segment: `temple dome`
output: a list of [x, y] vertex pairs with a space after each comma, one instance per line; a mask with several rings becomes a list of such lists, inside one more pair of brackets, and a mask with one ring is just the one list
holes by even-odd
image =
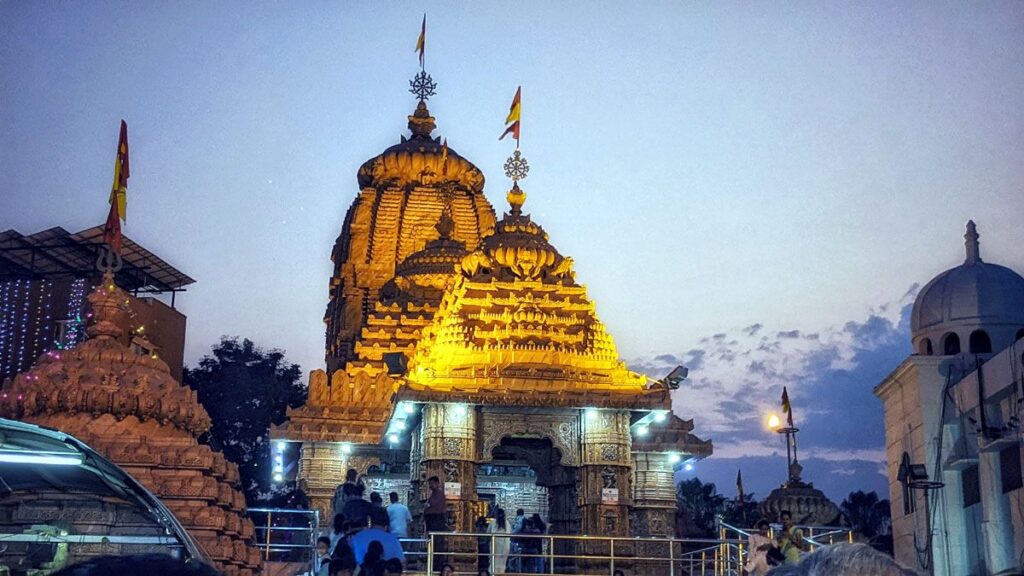
[[402, 135], [401, 142], [388, 148], [378, 155], [364, 162], [357, 172], [359, 188], [377, 188], [419, 186], [434, 186], [442, 182], [450, 182], [457, 186], [474, 193], [482, 192], [485, 180], [483, 174], [476, 166], [449, 147], [445, 156], [441, 138], [431, 138], [431, 134], [436, 127], [435, 118], [431, 116], [425, 102], [421, 100], [413, 115], [409, 116], [409, 128], [412, 134], [409, 139]]
[[527, 195], [516, 186], [507, 195], [512, 209], [495, 225], [495, 233], [482, 240], [480, 249], [464, 258], [459, 270], [468, 277], [488, 274], [521, 280], [564, 281], [574, 285], [573, 262], [571, 258], [564, 257], [550, 244], [548, 234], [527, 214], [523, 214], [521, 208]]
[[456, 267], [469, 253], [464, 243], [453, 239], [454, 222], [449, 214], [444, 212], [435, 228], [439, 231], [439, 237], [427, 243], [424, 249], [410, 255], [396, 267], [395, 286], [401, 290], [407, 291], [415, 287], [443, 290], [456, 273]]
[[1009, 268], [981, 261], [977, 230], [973, 221], [968, 221], [965, 237], [966, 257], [964, 263], [941, 273], [924, 286], [916, 298], [911, 315], [912, 339], [916, 353], [924, 355], [969, 352], [983, 353], [1003, 350], [1021, 336], [1024, 329], [1024, 278]]

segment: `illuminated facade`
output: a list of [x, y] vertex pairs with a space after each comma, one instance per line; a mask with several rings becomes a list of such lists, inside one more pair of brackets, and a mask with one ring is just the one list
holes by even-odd
[[576, 280], [572, 259], [559, 254], [540, 225], [522, 210], [527, 195], [516, 184], [508, 194], [510, 209], [499, 221], [483, 193], [484, 177], [478, 168], [431, 136], [436, 126], [422, 97], [408, 123], [412, 135], [364, 164], [357, 173], [361, 190], [348, 212], [332, 256], [335, 266], [327, 312], [327, 370], [311, 373], [308, 403], [289, 412], [287, 422], [271, 431], [274, 438], [301, 444], [296, 477], [307, 480], [312, 504], [326, 514], [347, 468], [356, 468], [373, 490], [397, 491], [418, 515], [426, 478], [437, 475], [445, 483], [449, 528], [467, 532], [491, 504], [543, 514], [556, 534], [670, 535], [675, 507], [674, 468], [711, 454], [711, 443], [692, 436], [692, 423], [672, 415], [669, 380], [654, 381], [625, 367], [585, 288]]

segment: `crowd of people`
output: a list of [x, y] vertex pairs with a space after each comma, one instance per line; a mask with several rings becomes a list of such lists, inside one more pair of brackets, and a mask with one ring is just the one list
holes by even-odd
[[503, 509], [497, 506], [489, 517], [479, 517], [476, 523], [476, 533], [492, 535], [478, 537], [478, 576], [487, 576], [510, 573], [540, 573], [546, 569], [543, 553], [544, 539], [535, 537], [547, 533], [547, 525], [537, 512], [528, 518], [522, 508], [518, 509], [514, 520], [509, 522]]

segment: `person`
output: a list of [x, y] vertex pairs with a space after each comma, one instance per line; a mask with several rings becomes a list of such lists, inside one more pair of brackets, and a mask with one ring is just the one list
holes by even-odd
[[[523, 556], [521, 563], [522, 571], [528, 573], [537, 573], [541, 572], [542, 560], [540, 556], [542, 549], [542, 540], [539, 538], [532, 537], [528, 538], [521, 538], [520, 548]], [[541, 534], [540, 528], [535, 523], [533, 518], [528, 518], [524, 520], [522, 534], [527, 535], [537, 535]]]
[[785, 559], [786, 565], [794, 565], [798, 563], [801, 557], [801, 553], [806, 551], [807, 546], [803, 536], [803, 531], [794, 525], [791, 512], [787, 510], [780, 511], [780, 520], [782, 527], [778, 536], [778, 546]]
[[613, 573], [613, 576], [625, 576], [623, 570], [619, 569], [615, 569]]
[[368, 525], [372, 505], [367, 501], [363, 497], [365, 490], [365, 486], [361, 484], [354, 484], [346, 483], [343, 490], [345, 501], [342, 510], [349, 524], [350, 528], [355, 529]]
[[803, 557], [798, 564], [777, 566], [768, 572], [768, 576], [859, 576], [863, 575], [882, 576], [913, 576], [917, 573], [900, 565], [891, 557], [874, 549], [866, 544], [858, 543], [851, 544], [842, 543], [834, 545], [820, 547], [814, 552]]
[[384, 576], [384, 548], [381, 542], [377, 540], [373, 540], [368, 546], [365, 554], [361, 562], [358, 562], [359, 568], [355, 576]]
[[390, 492], [389, 497], [390, 503], [386, 509], [389, 519], [389, 531], [399, 538], [408, 538], [408, 527], [411, 520], [411, 514], [408, 507], [399, 501], [399, 496], [397, 492]]
[[520, 533], [522, 529], [525, 518], [525, 512], [523, 508], [518, 508], [516, 512], [516, 516], [513, 522], [512, 529], [512, 533]]
[[748, 537], [748, 551], [747, 562], [745, 568], [749, 576], [764, 576], [770, 568], [768, 560], [768, 552], [773, 546], [772, 541], [769, 536], [769, 524], [767, 520], [760, 520], [756, 525], [756, 531], [752, 531]]
[[313, 574], [316, 576], [329, 576], [329, 569], [331, 557], [330, 554], [331, 544], [330, 537], [322, 536], [317, 539], [316, 548], [316, 556], [314, 560], [314, 569]]
[[118, 576], [128, 574], [146, 574], [166, 576], [221, 576], [220, 572], [209, 566], [197, 560], [187, 560], [177, 559], [167, 554], [152, 553], [147, 554], [120, 556], [98, 556], [87, 559], [52, 573], [52, 576]]
[[[534, 529], [537, 534], [545, 534], [547, 530], [547, 525], [542, 519], [539, 513], [534, 513], [531, 518]], [[535, 553], [539, 555], [544, 554], [544, 548], [547, 542], [545, 539], [537, 538], [533, 540]], [[546, 559], [538, 556], [534, 561], [535, 567], [537, 572], [541, 572], [545, 570]]]
[[[477, 536], [477, 562], [478, 570], [489, 570], [491, 561], [491, 538], [485, 535]], [[486, 517], [482, 516], [477, 518], [474, 527], [474, 532], [480, 534], [484, 534], [488, 533], [488, 521]]]
[[441, 576], [455, 576], [455, 571], [454, 566], [446, 562], [441, 568], [440, 572]]
[[308, 481], [304, 478], [298, 480], [296, 487], [287, 497], [283, 507], [298, 510], [309, 510], [309, 499], [307, 494], [308, 490]]
[[344, 536], [347, 530], [347, 524], [345, 516], [343, 513], [336, 513], [333, 520], [332, 530], [328, 537], [329, 541], [328, 554], [333, 554], [337, 544]]
[[402, 574], [403, 570], [403, 566], [401, 562], [396, 559], [391, 559], [385, 560], [384, 567], [384, 572], [385, 576], [397, 576]]
[[379, 492], [373, 491], [370, 495], [370, 500], [371, 506], [379, 507], [383, 508], [383, 502], [382, 497]]
[[354, 469], [350, 468], [346, 473], [346, 478], [344, 482], [337, 486], [332, 502], [332, 507], [335, 513], [342, 510], [346, 500], [345, 495], [346, 491], [346, 487], [353, 487], [358, 485], [362, 485], [362, 483], [358, 481], [358, 472]]
[[499, 507], [495, 512], [495, 517], [494, 521], [488, 525], [488, 533], [496, 535], [493, 539], [491, 554], [491, 570], [497, 575], [506, 573], [506, 567], [510, 550], [510, 538], [507, 537], [508, 532], [505, 511]]
[[[438, 476], [433, 476], [428, 479], [429, 493], [423, 515], [427, 534], [447, 531], [447, 526], [445, 518], [446, 513], [445, 496]], [[434, 551], [433, 566], [439, 566], [445, 556], [445, 543], [441, 537], [436, 537], [434, 543]]]
[[383, 562], [394, 557], [404, 563], [405, 559], [403, 551], [397, 537], [387, 531], [386, 523], [386, 515], [382, 509], [380, 514], [376, 513], [371, 514], [371, 526], [357, 531], [347, 538], [352, 548], [356, 564], [361, 566], [365, 563], [371, 547], [376, 548], [375, 544], [380, 544], [381, 550], [379, 557], [380, 570], [383, 570]]
[[[520, 555], [524, 552], [521, 546], [523, 539], [519, 538], [511, 538], [511, 553], [513, 554], [510, 567], [512, 571], [518, 573], [522, 571], [523, 567], [523, 560]], [[525, 522], [525, 510], [519, 507], [516, 512], [516, 516], [512, 524], [511, 533], [520, 535], [523, 531], [523, 526]]]

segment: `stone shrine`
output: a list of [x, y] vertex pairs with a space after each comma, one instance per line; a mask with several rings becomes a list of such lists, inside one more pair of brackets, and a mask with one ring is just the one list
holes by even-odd
[[[87, 340], [72, 349], [47, 352], [29, 369], [6, 384], [0, 397], [0, 416], [58, 429], [83, 441], [123, 469], [161, 499], [210, 556], [218, 569], [229, 575], [247, 576], [258, 572], [261, 563], [259, 551], [251, 545], [255, 528], [244, 512], [245, 500], [239, 489], [238, 467], [196, 439], [211, 429], [211, 419], [197, 400], [196, 393], [175, 380], [163, 360], [128, 348], [123, 328], [128, 310], [128, 295], [115, 284], [112, 274], [108, 271], [103, 280], [88, 296], [92, 317]], [[41, 494], [36, 503], [16, 503], [20, 511], [11, 512], [25, 522], [25, 514], [38, 515], [40, 523], [61, 515], [59, 496]], [[92, 554], [133, 554], [163, 551], [159, 546], [125, 545], [75, 546]], [[107, 515], [98, 510], [88, 522], [102, 524]], [[110, 516], [109, 529], [115, 529], [125, 519]], [[68, 564], [86, 559], [72, 556]]]

